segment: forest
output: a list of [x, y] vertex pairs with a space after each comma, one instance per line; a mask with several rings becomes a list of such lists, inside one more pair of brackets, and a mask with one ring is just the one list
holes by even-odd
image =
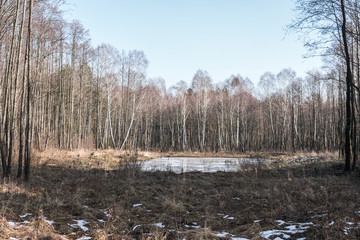
[[359, 7], [357, 1], [311, 1], [299, 2], [297, 8], [298, 14], [289, 28], [305, 36], [321, 34], [321, 38], [305, 39], [312, 54], [324, 55], [324, 66], [322, 70], [310, 69], [306, 77], [300, 79], [291, 68], [286, 68], [278, 73], [265, 72], [256, 86], [248, 79], [237, 73], [229, 73], [229, 78], [216, 83], [206, 70], [198, 70], [192, 79], [186, 79], [169, 88], [165, 87], [165, 79], [149, 79], [145, 73], [150, 61], [141, 50], [121, 51], [107, 44], [92, 47], [89, 33], [79, 21], [66, 22], [60, 9], [62, 1], [46, 0], [28, 0], [6, 1], [0, 2], [1, 77], [0, 88], [0, 147], [3, 175], [8, 176], [11, 172], [14, 157], [18, 159], [18, 177], [22, 175], [23, 168], [27, 178], [32, 149], [44, 150], [49, 147], [64, 149], [83, 148], [164, 151], [234, 151], [238, 152], [255, 151], [276, 151], [285, 152], [308, 151], [339, 151], [346, 159], [346, 169], [350, 171], [350, 159], [356, 166], [358, 134], [360, 70], [359, 63]]
[[[62, 9], [64, 0], [0, 0], [0, 152], [2, 171], [0, 186], [0, 239], [7, 239], [276, 239], [360, 239], [360, 201], [358, 159], [360, 139], [360, 6], [358, 0], [296, 0], [293, 19], [287, 27], [286, 32], [298, 35], [308, 49], [307, 57], [321, 56], [323, 61], [321, 69], [310, 68], [305, 76], [301, 76], [288, 65], [278, 72], [264, 72], [256, 84], [242, 73], [230, 72], [228, 79], [211, 79], [211, 69], [198, 69], [191, 79], [184, 79], [173, 86], [166, 86], [166, 79], [148, 77], [147, 71], [151, 61], [142, 50], [122, 50], [105, 43], [98, 46], [92, 44], [89, 32], [79, 20], [68, 22]], [[177, 157], [230, 158], [234, 161], [253, 160], [265, 164], [246, 162], [237, 171], [193, 172], [143, 171], [142, 163], [151, 159]]]

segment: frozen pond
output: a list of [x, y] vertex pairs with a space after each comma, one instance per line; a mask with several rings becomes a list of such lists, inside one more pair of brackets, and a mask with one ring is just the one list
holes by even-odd
[[234, 172], [240, 170], [244, 164], [248, 165], [250, 164], [254, 165], [259, 164], [268, 164], [272, 162], [272, 160], [253, 158], [255, 159], [247, 158], [214, 158], [192, 157], [168, 157], [164, 158], [160, 158], [142, 162], [141, 167], [143, 171], [171, 171], [176, 173], [189, 172], [200, 172], [213, 173], [219, 171], [230, 172]]

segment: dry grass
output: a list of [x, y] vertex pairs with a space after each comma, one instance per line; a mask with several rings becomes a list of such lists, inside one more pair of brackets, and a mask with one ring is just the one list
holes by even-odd
[[[155, 153], [139, 153], [135, 157], [123, 152], [82, 150], [77, 152], [49, 151], [40, 154], [33, 168], [31, 183], [24, 185], [13, 180], [0, 185], [0, 206], [1, 212], [0, 239], [7, 239], [11, 237], [22, 239], [75, 239], [87, 236], [97, 239], [183, 239], [229, 239], [229, 236], [216, 234], [226, 232], [238, 237], [244, 237], [250, 239], [260, 239], [263, 231], [271, 229], [285, 229], [275, 221], [280, 220], [302, 223], [311, 221], [314, 225], [302, 233], [296, 234], [292, 237], [306, 237], [310, 239], [359, 239], [360, 229], [357, 224], [360, 220], [360, 198], [359, 171], [348, 174], [343, 173], [341, 163], [334, 161], [334, 155], [324, 155], [315, 162], [292, 162], [288, 160], [295, 156], [272, 154], [278, 161], [269, 168], [249, 166], [243, 171], [231, 173], [219, 172], [215, 174], [189, 173], [177, 174], [165, 172], [143, 173], [133, 162], [139, 158], [162, 156]], [[86, 220], [86, 232], [78, 226], [74, 220]], [[9, 225], [10, 221], [15, 222], [30, 221], [21, 227]], [[259, 157], [270, 156], [262, 153], [253, 156]], [[25, 213], [33, 213], [29, 216], [21, 217]], [[306, 156], [298, 154], [297, 159]], [[54, 221], [51, 225], [47, 220]], [[350, 227], [348, 222], [354, 223]]]

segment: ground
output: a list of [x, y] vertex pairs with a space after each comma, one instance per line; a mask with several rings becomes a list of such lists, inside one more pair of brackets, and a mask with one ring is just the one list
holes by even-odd
[[[148, 152], [130, 153], [115, 151], [97, 151], [83, 150], [69, 151], [50, 150], [40, 153], [34, 152], [31, 181], [25, 184], [15, 179], [3, 179], [0, 188], [0, 204], [1, 210], [0, 239], [169, 239], [302, 239], [360, 239], [360, 172], [345, 173], [337, 155], [331, 154], [312, 154], [306, 153], [298, 155], [278, 154], [246, 154], [247, 157], [263, 157], [275, 159], [274, 163], [267, 166], [245, 166], [242, 171], [229, 173], [219, 172], [214, 174], [202, 173], [141, 172], [139, 164], [134, 164], [150, 158], [163, 156], [165, 154]], [[215, 156], [240, 156], [227, 153], [219, 153]], [[204, 156], [200, 153], [189, 153], [185, 155]], [[179, 155], [171, 152], [165, 155]]]

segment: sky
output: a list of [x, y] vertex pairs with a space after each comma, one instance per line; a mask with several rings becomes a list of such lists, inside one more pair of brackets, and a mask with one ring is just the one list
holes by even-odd
[[103, 43], [111, 44], [119, 50], [143, 50], [149, 62], [148, 77], [154, 78], [163, 77], [168, 88], [181, 80], [190, 84], [195, 73], [198, 69], [207, 70], [214, 83], [222, 82], [233, 74], [239, 74], [248, 78], [256, 84], [263, 73], [269, 71], [275, 74], [285, 68], [291, 68], [297, 72], [298, 76], [304, 77], [307, 71], [320, 68], [322, 64], [320, 58], [303, 58], [307, 52], [303, 45], [303, 41], [294, 33], [286, 33], [286, 26], [291, 23], [293, 17], [294, 0], [289, 0], [193, 0], [67, 0], [67, 5], [63, 6], [66, 20], [78, 19], [89, 32], [94, 47]]

